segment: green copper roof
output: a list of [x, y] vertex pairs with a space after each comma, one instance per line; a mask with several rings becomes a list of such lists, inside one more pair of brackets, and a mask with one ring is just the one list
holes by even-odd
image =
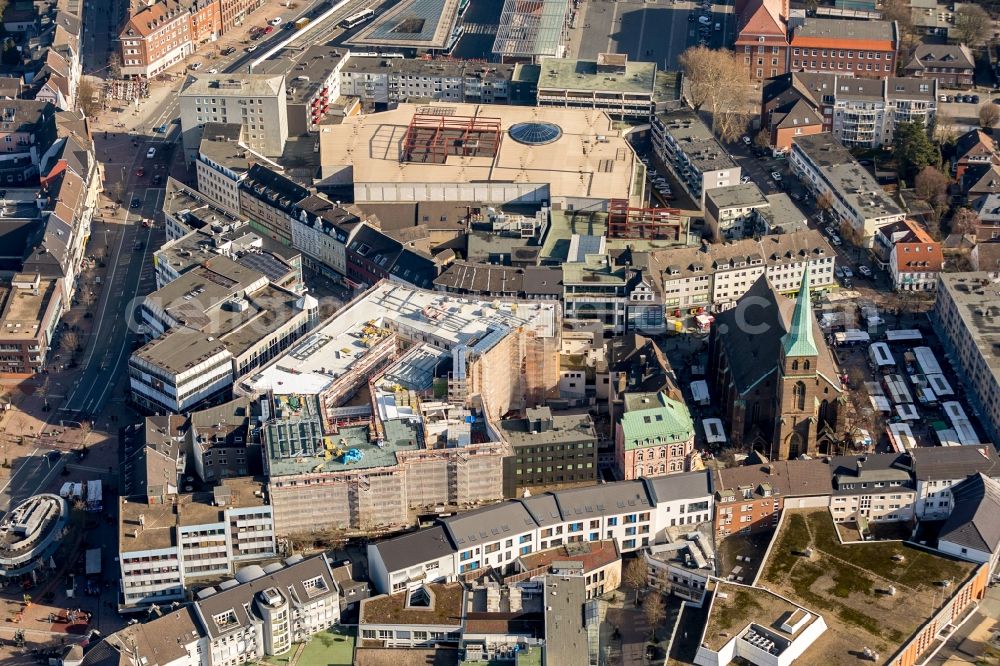
[[662, 393], [650, 395], [648, 408], [632, 403], [621, 419], [621, 424], [625, 449], [629, 450], [647, 446], [684, 442], [694, 436], [693, 423], [688, 407], [683, 403], [671, 399]]
[[786, 357], [817, 356], [818, 352], [813, 335], [813, 316], [810, 296], [808, 263], [806, 263], [799, 292], [797, 297], [789, 331], [782, 339], [783, 348]]

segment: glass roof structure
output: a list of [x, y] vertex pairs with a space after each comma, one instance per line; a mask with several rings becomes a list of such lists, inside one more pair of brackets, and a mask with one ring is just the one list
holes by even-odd
[[404, 0], [376, 18], [346, 43], [352, 44], [402, 47], [423, 50], [436, 50], [445, 48], [454, 40], [459, 0]]
[[494, 54], [502, 58], [536, 58], [540, 56], [559, 56], [569, 5], [568, 0], [505, 0], [500, 19], [499, 28], [493, 47]]
[[508, 132], [511, 138], [520, 143], [526, 145], [543, 145], [551, 143], [559, 139], [562, 135], [562, 131], [560, 127], [552, 123], [544, 122], [524, 122], [515, 124], [509, 128]]

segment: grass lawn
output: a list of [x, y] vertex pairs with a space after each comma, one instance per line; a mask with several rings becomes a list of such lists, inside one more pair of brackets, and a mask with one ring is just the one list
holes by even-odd
[[306, 645], [297, 662], [297, 666], [349, 666], [353, 663], [355, 636], [353, 630], [346, 628], [335, 627], [315, 635]]
[[[856, 658], [847, 651], [857, 649], [858, 641], [888, 656], [941, 606], [967, 579], [975, 567], [970, 563], [948, 558], [898, 542], [875, 541], [858, 544], [841, 544], [831, 517], [826, 510], [787, 511], [759, 583], [824, 616], [831, 630], [831, 639], [841, 636], [843, 641], [826, 641], [828, 664], [850, 663]], [[939, 581], [952, 581], [949, 589], [940, 585]], [[888, 594], [890, 586], [896, 588], [896, 595]]]

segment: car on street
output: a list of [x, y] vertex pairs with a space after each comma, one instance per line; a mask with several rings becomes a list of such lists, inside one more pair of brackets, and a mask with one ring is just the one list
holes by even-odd
[[696, 19], [695, 15], [689, 13], [688, 16], [688, 22], [694, 22]]
[[843, 266], [843, 271], [844, 277], [849, 278], [853, 278], [854, 274], [852, 269], [849, 267], [845, 266], [844, 268]]
[[703, 15], [698, 17], [698, 22], [703, 25], [708, 25], [711, 23], [711, 19], [708, 17]]
[[866, 265], [860, 265], [858, 268], [858, 273], [865, 277], [871, 277], [873, 273], [871, 269]]
[[749, 136], [744, 134], [741, 138], [741, 140], [746, 146], [750, 146], [752, 142]]
[[803, 195], [797, 192], [793, 192], [791, 195], [792, 199], [797, 202], [801, 202], [803, 199]]
[[252, 52], [256, 50], [257, 46], [256, 44], [251, 44], [250, 46], [246, 47], [245, 51], [248, 53]]
[[154, 185], [158, 185], [160, 184], [162, 180], [162, 176], [158, 174], [157, 174], [152, 177], [152, 184]]
[[741, 184], [748, 184], [751, 182], [751, 178], [748, 176], [744, 176], [740, 179]]
[[167, 125], [165, 124], [161, 124], [161, 125], [154, 127], [154, 128], [153, 132], [163, 134], [161, 133], [166, 133], [167, 129]]
[[780, 173], [776, 171], [770, 173], [772, 179], [776, 182], [780, 182], [782, 181], [782, 177]]
[[150, 147], [147, 151], [146, 155], [147, 159], [151, 159], [155, 157], [156, 153], [156, 148], [154, 147]]
[[833, 235], [830, 239], [831, 244], [835, 246], [839, 246], [843, 243], [842, 242], [839, 236], [835, 235]]
[[236, 48], [234, 47], [226, 47], [219, 52], [223, 56], [228, 56], [236, 52]]
[[139, 177], [143, 177], [145, 174], [144, 168], [141, 167], [136, 170], [136, 176]]
[[276, 17], [270, 20], [271, 27], [272, 26], [277, 26], [281, 24], [282, 22], [282, 18], [280, 17]]
[[133, 209], [137, 209], [141, 206], [142, 202], [141, 201], [138, 197], [134, 197], [131, 202], [130, 204], [130, 208]]

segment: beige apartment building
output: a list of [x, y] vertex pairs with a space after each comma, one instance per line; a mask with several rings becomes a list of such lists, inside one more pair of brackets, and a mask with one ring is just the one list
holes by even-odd
[[0, 376], [6, 375], [29, 374], [39, 371], [44, 367], [48, 349], [52, 342], [52, 336], [62, 310], [62, 293], [56, 280], [43, 280], [37, 274], [16, 274], [9, 283], [0, 283], [0, 372]]
[[195, 44], [193, 37], [191, 14], [181, 3], [174, 0], [167, 0], [146, 6], [129, 18], [119, 35], [121, 47], [121, 73], [125, 76], [153, 77], [194, 52]]
[[977, 409], [988, 436], [995, 442], [1000, 431], [1000, 368], [996, 360], [996, 350], [1000, 344], [1000, 335], [994, 322], [1000, 311], [997, 296], [1000, 273], [983, 271], [966, 273], [940, 273], [933, 317], [938, 331], [957, 366], [956, 370], [970, 389], [967, 393], [968, 398]]
[[288, 135], [288, 127], [285, 80], [283, 75], [263, 75], [243, 73], [198, 75], [190, 77], [179, 94], [182, 130], [186, 159], [195, 160], [206, 123], [241, 124], [243, 145], [270, 158], [282, 155]]

